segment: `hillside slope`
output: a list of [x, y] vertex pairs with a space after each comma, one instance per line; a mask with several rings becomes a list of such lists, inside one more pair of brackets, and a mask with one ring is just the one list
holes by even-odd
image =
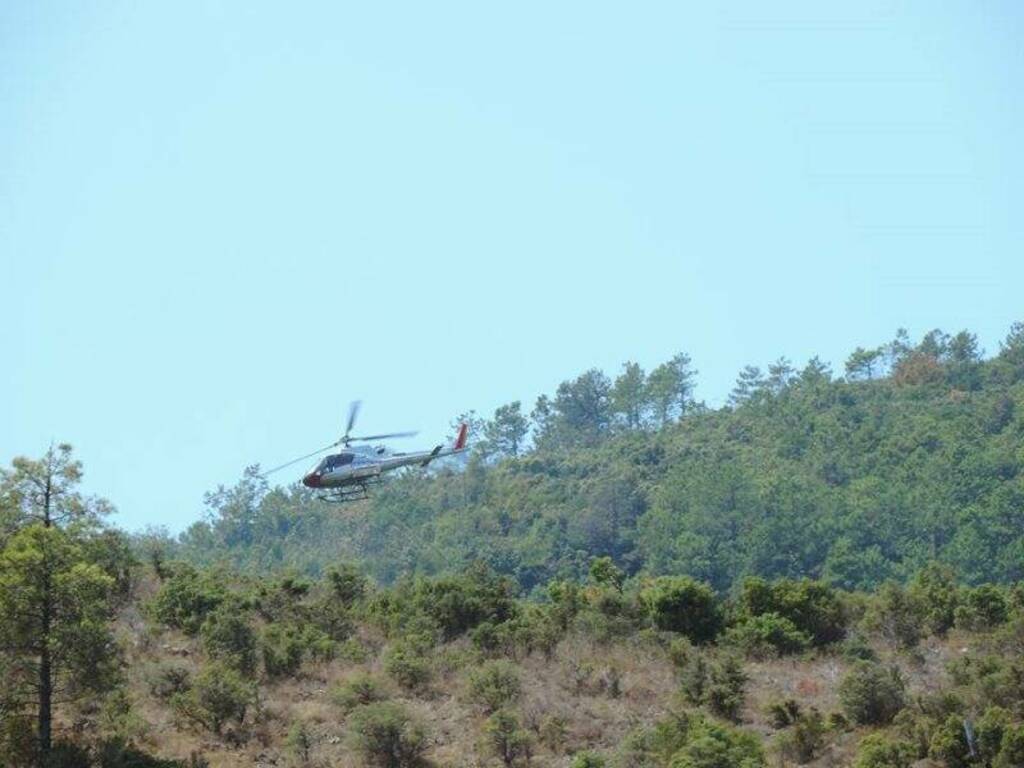
[[209, 495], [209, 521], [195, 524], [179, 539], [177, 554], [195, 563], [224, 563], [244, 570], [291, 569], [314, 575], [339, 558], [356, 562], [383, 584], [404, 574], [449, 572], [481, 559], [529, 591], [553, 578], [581, 578], [592, 556], [609, 555], [630, 574], [688, 573], [725, 590], [744, 575], [820, 577], [845, 588], [871, 588], [890, 578], [903, 579], [934, 558], [950, 563], [967, 583], [1014, 581], [1024, 576], [1024, 328], [1015, 326], [997, 356], [983, 360], [972, 335], [930, 333], [915, 347], [902, 336], [874, 350], [857, 349], [846, 364], [846, 377], [836, 378], [815, 358], [800, 372], [781, 359], [767, 370], [744, 369], [729, 406], [713, 411], [690, 400], [693, 374], [684, 355], [647, 375], [629, 363], [614, 381], [593, 370], [561, 385], [553, 398], [542, 397], [531, 415], [532, 447], [526, 451], [502, 449], [501, 437], [512, 404], [476, 429], [486, 437], [466, 467], [398, 478], [383, 485], [368, 502], [341, 508], [322, 503], [300, 486], [268, 489], [253, 468], [238, 484]]

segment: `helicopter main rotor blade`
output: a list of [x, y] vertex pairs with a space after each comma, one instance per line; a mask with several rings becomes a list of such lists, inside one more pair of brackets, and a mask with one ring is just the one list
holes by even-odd
[[362, 441], [368, 441], [395, 438], [402, 438], [413, 437], [419, 433], [416, 431], [408, 431], [404, 432], [386, 434], [354, 437], [348, 438], [349, 442]]
[[302, 461], [307, 460], [323, 452], [339, 445], [342, 441], [337, 441], [316, 451], [295, 459], [266, 471], [261, 474], [263, 478], [282, 469], [286, 468]]
[[361, 405], [361, 400], [354, 400], [350, 405], [350, 409], [346, 428], [343, 439], [348, 438], [357, 418]]

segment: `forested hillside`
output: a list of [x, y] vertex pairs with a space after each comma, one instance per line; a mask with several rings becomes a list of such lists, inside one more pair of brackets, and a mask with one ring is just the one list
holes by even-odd
[[729, 406], [714, 411], [692, 400], [695, 372], [683, 354], [648, 374], [628, 363], [614, 381], [591, 370], [539, 401], [528, 418], [514, 402], [475, 426], [480, 439], [467, 463], [386, 481], [369, 502], [342, 508], [321, 503], [301, 487], [268, 488], [253, 467], [239, 483], [208, 496], [210, 517], [175, 540], [157, 532], [130, 537], [108, 524], [109, 503], [79, 492], [82, 468], [69, 445], [54, 446], [40, 459], [16, 458], [0, 481], [0, 768], [218, 768], [232, 766], [424, 768], [429, 765], [556, 766], [579, 768], [761, 768], [800, 765], [870, 768], [1022, 768], [1024, 761], [1024, 326], [1015, 326], [996, 355], [984, 359], [971, 335], [932, 333], [913, 346], [902, 336], [878, 349], [855, 351], [838, 379], [816, 360], [797, 371], [784, 361], [743, 371]]
[[238, 484], [208, 495], [208, 520], [194, 525], [174, 543], [153, 533], [141, 542], [197, 564], [219, 563], [254, 572], [285, 568], [315, 576], [340, 558], [357, 564], [382, 584], [404, 575], [450, 573], [478, 560], [515, 579], [527, 594], [554, 578], [583, 578], [592, 556], [608, 555], [630, 575], [688, 574], [725, 591], [744, 576], [783, 577], [812, 576], [847, 589], [872, 588], [889, 579], [903, 580], [933, 559], [949, 563], [966, 583], [1009, 582], [1024, 577], [1024, 327], [1017, 324], [993, 355], [985, 356], [972, 334], [932, 332], [914, 344], [903, 332], [880, 347], [854, 350], [838, 375], [816, 358], [799, 369], [786, 360], [742, 370], [726, 407], [711, 409], [693, 399], [698, 373], [684, 354], [649, 372], [630, 362], [614, 378], [592, 369], [540, 398], [528, 414], [517, 401], [498, 409], [489, 420], [471, 417], [477, 442], [468, 464], [425, 475], [413, 473], [382, 485], [370, 501], [341, 508], [319, 502], [302, 486], [268, 488], [252, 467]]

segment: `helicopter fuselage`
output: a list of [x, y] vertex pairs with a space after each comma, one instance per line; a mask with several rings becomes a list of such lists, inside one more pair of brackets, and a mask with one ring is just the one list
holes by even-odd
[[328, 455], [303, 477], [302, 482], [306, 487], [319, 489], [342, 488], [349, 486], [363, 486], [378, 479], [383, 473], [408, 466], [426, 466], [432, 461], [438, 458], [463, 452], [466, 444], [466, 430], [463, 426], [455, 443], [446, 449], [440, 444], [432, 450], [404, 453], [389, 453], [383, 446], [351, 446], [336, 454]]

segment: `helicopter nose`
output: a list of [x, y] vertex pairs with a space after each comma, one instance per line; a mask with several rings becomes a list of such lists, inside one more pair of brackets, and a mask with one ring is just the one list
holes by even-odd
[[302, 482], [304, 486], [311, 488], [316, 488], [320, 486], [320, 477], [315, 473], [310, 473], [303, 478]]

